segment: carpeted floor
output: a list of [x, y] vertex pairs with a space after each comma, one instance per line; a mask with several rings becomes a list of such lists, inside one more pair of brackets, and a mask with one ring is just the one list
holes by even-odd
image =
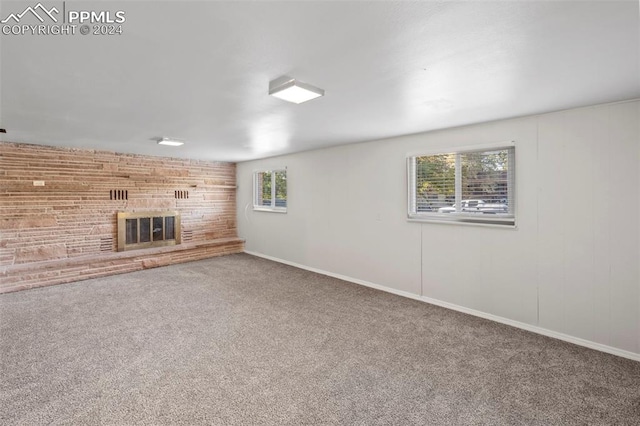
[[293, 425], [309, 424], [384, 425], [529, 425], [640, 424], [640, 363], [608, 355], [463, 314], [242, 254], [0, 296], [0, 425], [76, 424]]

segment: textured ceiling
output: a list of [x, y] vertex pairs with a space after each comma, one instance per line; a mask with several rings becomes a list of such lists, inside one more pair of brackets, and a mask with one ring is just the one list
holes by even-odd
[[[215, 160], [238, 161], [517, 116], [640, 97], [638, 0], [627, 1], [461, 2], [66, 2], [64, 6], [69, 9], [126, 11], [122, 35], [103, 36], [78, 34], [67, 36], [0, 35], [0, 125], [9, 131], [1, 140], [145, 154]], [[327, 96], [300, 105], [290, 104], [267, 95], [269, 81], [286, 74], [324, 89]], [[38, 2], [1, 2], [1, 19]], [[162, 135], [184, 139], [188, 142], [179, 148], [160, 147], [151, 139]], [[44, 6], [62, 6], [62, 2], [44, 2]]]

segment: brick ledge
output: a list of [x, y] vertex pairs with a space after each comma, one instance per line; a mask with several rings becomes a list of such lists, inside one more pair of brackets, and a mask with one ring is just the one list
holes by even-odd
[[92, 255], [43, 261], [17, 264], [0, 267], [0, 274], [7, 272], [15, 273], [25, 271], [31, 271], [35, 269], [43, 269], [73, 266], [80, 266], [97, 262], [107, 262], [111, 260], [130, 259], [141, 257], [147, 258], [151, 255], [169, 253], [200, 248], [212, 247], [229, 244], [240, 243], [244, 243], [245, 240], [238, 238], [222, 238], [201, 242], [187, 243], [171, 246], [156, 247], [119, 252], [107, 252], [100, 255]]
[[242, 252], [245, 240], [237, 237], [232, 237], [177, 245], [127, 251], [105, 253], [101, 255], [94, 255], [27, 263], [0, 267], [0, 277], [5, 284], [0, 286], [0, 294], [13, 292], [38, 287], [60, 284], [145, 269], [197, 260], [222, 255]]

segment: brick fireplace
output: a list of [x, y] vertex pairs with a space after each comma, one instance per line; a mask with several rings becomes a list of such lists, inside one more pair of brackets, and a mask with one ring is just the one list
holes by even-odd
[[[28, 144], [0, 143], [0, 293], [171, 264], [242, 251], [244, 242], [237, 237], [235, 164], [229, 163], [129, 155], [100, 151], [59, 148]], [[132, 228], [135, 219], [136, 250], [124, 249], [119, 251], [119, 216], [128, 217]]]

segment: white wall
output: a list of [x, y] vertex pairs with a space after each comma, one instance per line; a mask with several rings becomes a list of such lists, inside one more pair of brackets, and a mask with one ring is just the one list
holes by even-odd
[[[237, 164], [239, 235], [246, 239], [246, 250], [374, 284], [508, 320], [587, 341], [588, 345], [634, 357], [640, 354], [640, 225], [640, 100], [578, 109], [320, 150]], [[517, 229], [407, 222], [406, 156], [436, 149], [446, 150], [511, 140], [516, 142]], [[288, 181], [288, 214], [252, 211], [252, 171], [286, 166]]]

